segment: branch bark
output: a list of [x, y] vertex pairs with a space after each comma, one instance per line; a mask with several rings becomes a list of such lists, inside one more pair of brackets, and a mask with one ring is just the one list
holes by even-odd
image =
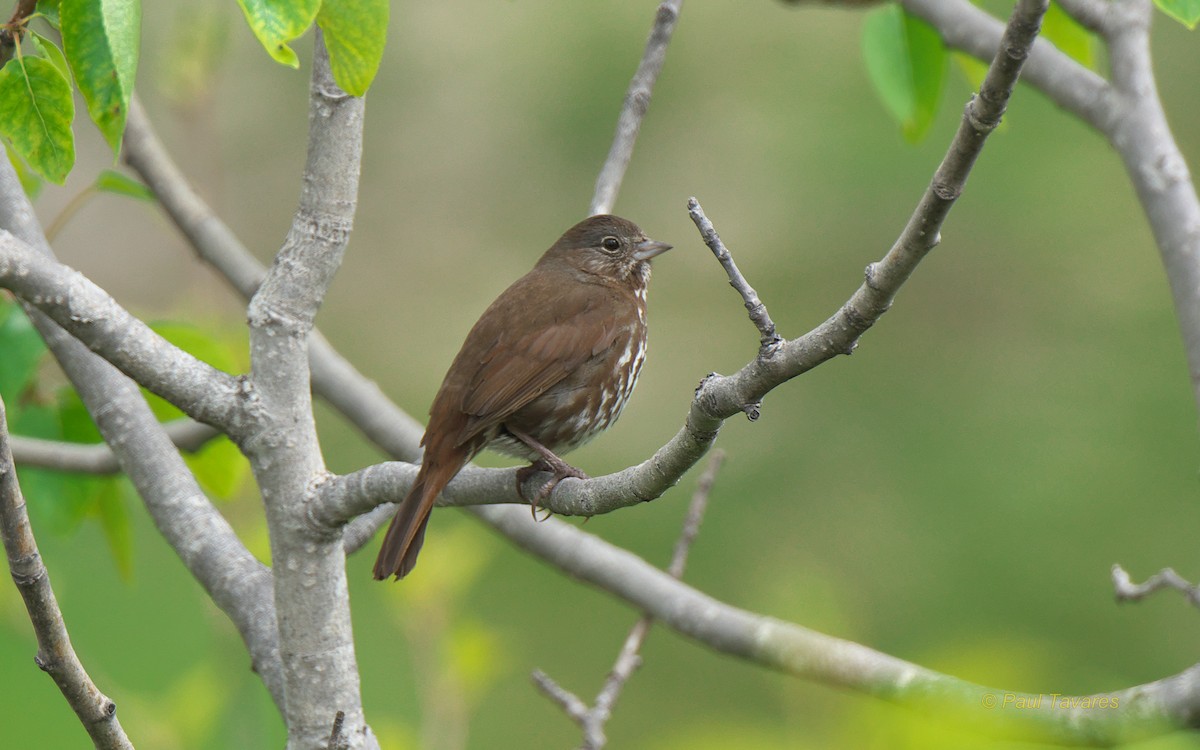
[[40, 556], [17, 479], [10, 449], [4, 404], [0, 400], [0, 538], [5, 548], [12, 578], [23, 599], [38, 642], [37, 666], [50, 675], [91, 738], [96, 748], [122, 750], [133, 748], [116, 715], [116, 705], [96, 687], [74, 651], [46, 569]]
[[632, 154], [641, 125], [649, 106], [653, 88], [665, 61], [666, 52], [682, 5], [682, 0], [668, 0], [658, 6], [654, 23], [638, 68], [631, 81], [619, 116], [615, 135], [605, 162], [599, 173], [589, 211], [590, 215], [611, 213]]
[[[9, 438], [14, 460], [20, 465], [61, 471], [94, 474], [112, 474], [121, 472], [121, 466], [114, 451], [106, 443], [86, 444], [62, 442], [13, 435]], [[176, 447], [184, 452], [195, 452], [221, 434], [215, 428], [189, 419], [180, 419], [163, 425], [163, 429]]]
[[325, 748], [335, 717], [340, 714], [339, 739], [351, 747], [378, 747], [363, 714], [350, 614], [341, 529], [317, 528], [304, 519], [314, 490], [327, 476], [317, 437], [313, 412], [307, 343], [317, 309], [342, 259], [352, 226], [359, 178], [364, 102], [341, 91], [335, 84], [321, 32], [317, 31], [310, 94], [309, 147], [299, 203], [287, 239], [249, 305], [250, 350], [255, 394], [262, 407], [261, 429], [243, 444], [263, 497], [271, 543], [275, 609], [284, 682], [284, 712], [290, 750]]

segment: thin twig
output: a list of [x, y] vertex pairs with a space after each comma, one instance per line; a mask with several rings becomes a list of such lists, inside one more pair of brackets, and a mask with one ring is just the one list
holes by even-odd
[[760, 333], [760, 356], [770, 358], [785, 340], [778, 333], [766, 307], [755, 290], [741, 273], [727, 248], [695, 197], [690, 197], [687, 202], [689, 214], [700, 232], [703, 241], [711, 250], [726, 272], [730, 284], [742, 297], [750, 319]]
[[[548, 697], [560, 706], [568, 716], [584, 730], [581, 750], [600, 750], [608, 743], [603, 729], [611, 716], [616, 702], [626, 683], [641, 665], [640, 650], [648, 635], [655, 618], [646, 613], [634, 625], [625, 640], [612, 669], [609, 673], [591, 708], [573, 693], [562, 687], [542, 670], [535, 670], [532, 675], [535, 685]], [[680, 534], [675, 544], [671, 561], [667, 570], [668, 574], [679, 581], [682, 577], [691, 548], [697, 538], [712, 487], [725, 456], [724, 450], [718, 449], [713, 451], [707, 468], [698, 481]]]
[[[122, 469], [113, 451], [106, 443], [87, 444], [48, 440], [15, 435], [9, 437], [12, 452], [17, 465], [99, 475], [119, 473]], [[185, 452], [193, 453], [199, 450], [222, 433], [208, 425], [184, 418], [164, 424], [164, 430], [176, 447]]]
[[1200, 584], [1192, 584], [1171, 568], [1165, 568], [1140, 584], [1134, 584], [1130, 576], [1118, 563], [1112, 567], [1112, 581], [1117, 602], [1138, 601], [1161, 589], [1173, 589], [1181, 592], [1192, 606], [1200, 608]]
[[9, 21], [0, 28], [0, 67], [6, 64], [13, 56], [24, 32], [26, 19], [36, 11], [36, 0], [19, 0]]
[[12, 577], [23, 599], [38, 641], [37, 666], [50, 675], [98, 748], [133, 748], [115, 714], [117, 706], [94, 685], [74, 651], [31, 528], [9, 447], [4, 405], [0, 400], [0, 533], [7, 556]]
[[660, 4], [640, 63], [630, 83], [618, 121], [615, 136], [606, 160], [599, 174], [589, 212], [592, 215], [611, 213], [632, 154], [641, 123], [648, 109], [654, 85], [664, 63], [667, 48], [679, 15], [682, 0], [669, 0]]

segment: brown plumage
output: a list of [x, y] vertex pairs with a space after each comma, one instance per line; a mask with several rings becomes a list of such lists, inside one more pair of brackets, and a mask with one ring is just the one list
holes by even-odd
[[466, 463], [487, 446], [533, 462], [529, 470], [553, 471], [554, 477], [538, 496], [543, 499], [562, 477], [585, 475], [556, 456], [578, 447], [616, 420], [634, 387], [646, 352], [645, 300], [651, 259], [671, 246], [648, 238], [634, 223], [612, 215], [590, 217], [568, 230], [541, 258], [532, 270], [505, 290], [479, 318], [450, 367], [430, 409], [430, 417], [422, 443], [426, 451], [417, 477], [386, 533], [374, 570], [375, 579], [406, 576], [414, 567], [434, 500]]

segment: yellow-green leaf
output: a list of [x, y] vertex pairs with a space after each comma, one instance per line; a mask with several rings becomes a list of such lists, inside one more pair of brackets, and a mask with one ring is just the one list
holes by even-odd
[[61, 29], [65, 51], [77, 84], [87, 104], [89, 114], [116, 155], [119, 150], [136, 76], [140, 35], [140, 0], [61, 0]]
[[1096, 41], [1094, 35], [1069, 16], [1057, 3], [1051, 2], [1043, 19], [1041, 36], [1051, 42], [1060, 50], [1089, 69], [1094, 67]]
[[907, 13], [899, 5], [890, 4], [869, 12], [864, 19], [862, 45], [869, 78], [889, 113], [900, 123], [906, 139], [914, 142], [920, 139], [932, 123], [940, 97], [947, 59], [943, 42], [935, 30], [925, 22]]
[[6, 155], [15, 170], [24, 192], [31, 201], [36, 200], [44, 184], [44, 180], [30, 169], [25, 163], [12, 149], [11, 145], [6, 142], [4, 146]]
[[40, 51], [45, 58], [55, 65], [69, 83], [71, 74], [65, 57], [61, 49], [51, 40], [32, 30], [28, 31], [36, 49]]
[[38, 174], [55, 184], [62, 184], [74, 164], [75, 154], [71, 123], [75, 112], [70, 85], [53, 63], [41, 58], [17, 55], [0, 70], [0, 113], [0, 135], [6, 139], [16, 153]]
[[294, 68], [299, 66], [298, 57], [287, 44], [302, 35], [313, 23], [321, 6], [321, 0], [238, 0], [251, 29], [267, 51], [276, 61]]
[[149, 202], [153, 202], [157, 199], [151, 189], [139, 181], [114, 170], [106, 169], [101, 171], [94, 182], [94, 186], [97, 191], [111, 193]]
[[1200, 0], [1155, 0], [1155, 5], [1167, 15], [1183, 24], [1190, 30], [1194, 30], [1200, 21]]
[[325, 0], [316, 21], [324, 33], [324, 39], [334, 77], [338, 85], [349, 94], [362, 97], [367, 92], [378, 70], [386, 41], [389, 12], [389, 0]]

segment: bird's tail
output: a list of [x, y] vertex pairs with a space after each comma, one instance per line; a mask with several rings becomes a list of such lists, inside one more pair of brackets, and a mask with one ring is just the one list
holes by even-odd
[[437, 496], [459, 471], [464, 462], [452, 461], [447, 464], [423, 463], [409, 492], [401, 503], [385, 535], [373, 572], [375, 580], [383, 580], [393, 575], [397, 580], [407, 575], [413, 568], [422, 545], [429, 516]]

